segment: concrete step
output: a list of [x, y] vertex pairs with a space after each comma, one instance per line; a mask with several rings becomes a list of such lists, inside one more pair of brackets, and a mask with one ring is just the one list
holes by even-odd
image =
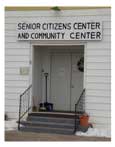
[[[33, 113], [29, 113], [29, 114], [26, 121], [21, 121], [21, 130], [24, 131], [28, 131], [44, 133], [48, 133], [69, 134], [73, 134], [74, 132], [75, 118], [75, 114], [73, 113], [51, 112], [35, 112]], [[77, 114], [78, 118], [76, 122], [78, 126], [79, 124], [79, 115], [78, 116]]]
[[21, 125], [26, 126], [30, 126], [43, 127], [57, 128], [63, 128], [74, 129], [74, 124], [68, 123], [64, 123], [50, 122], [46, 122], [32, 121], [21, 121]]
[[[74, 124], [74, 120], [75, 122], [74, 118], [67, 118], [57, 117], [53, 117], [49, 116], [51, 117], [45, 116], [28, 116], [27, 121], [35, 121], [44, 122], [48, 122], [61, 123], [67, 123]], [[79, 119], [78, 118], [78, 120], [79, 120]]]
[[[32, 112], [31, 114], [30, 112], [28, 116], [36, 116], [49, 117], [54, 117], [59, 118], [57, 117], [62, 118], [72, 118], [72, 120], [75, 116], [75, 113], [68, 112], [70, 113], [66, 112], [67, 113], [63, 112], [65, 113], [59, 112]], [[77, 113], [77, 117], [78, 116], [82, 114]]]
[[32, 127], [28, 126], [25, 126], [27, 127], [21, 127], [20, 131], [21, 129], [21, 131], [32, 132], [45, 133], [51, 133], [58, 134], [71, 135], [74, 133], [74, 129], [69, 129], [65, 128], [67, 129], [62, 128], [58, 128], [57, 130], [57, 128], [43, 127], [39, 126], [41, 127], [30, 126]]

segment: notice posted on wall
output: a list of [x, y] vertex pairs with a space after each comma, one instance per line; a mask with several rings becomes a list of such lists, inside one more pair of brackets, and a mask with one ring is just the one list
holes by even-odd
[[21, 22], [17, 23], [17, 39], [20, 40], [101, 40], [102, 38], [102, 22], [98, 21], [84, 21], [66, 22], [60, 22], [62, 21], [54, 22], [49, 22], [43, 21], [45, 22], [36, 21], [38, 22]]

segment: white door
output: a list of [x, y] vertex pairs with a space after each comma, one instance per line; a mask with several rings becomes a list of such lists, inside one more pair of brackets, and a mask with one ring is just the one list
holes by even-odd
[[83, 57], [83, 54], [80, 54], [74, 53], [72, 54], [55, 54], [51, 56], [51, 92], [51, 101], [54, 105], [54, 110], [73, 111], [74, 111], [75, 107], [75, 103], [76, 103], [83, 89], [83, 72], [79, 71], [77, 65], [77, 64], [81, 57]]
[[71, 111], [74, 111], [75, 107], [75, 103], [76, 103], [83, 89], [83, 75], [84, 77], [83, 72], [81, 72], [78, 68], [77, 64], [81, 57], [83, 57], [83, 54], [72, 54], [71, 57]]
[[70, 54], [55, 54], [51, 56], [51, 101], [54, 105], [54, 110], [60, 110], [67, 111], [69, 110], [70, 112], [70, 76], [71, 71]]

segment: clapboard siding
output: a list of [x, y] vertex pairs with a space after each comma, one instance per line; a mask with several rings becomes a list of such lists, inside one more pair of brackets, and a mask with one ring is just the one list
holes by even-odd
[[109, 90], [110, 91], [104, 90], [100, 89], [102, 90], [92, 89], [87, 89], [86, 94], [86, 99], [90, 96], [95, 96], [99, 97], [97, 96], [104, 97], [110, 97], [111, 95], [111, 91]]
[[19, 94], [13, 93], [7, 93], [5, 96], [7, 100], [17, 100], [18, 102], [19, 98]]
[[10, 42], [15, 43], [17, 42], [17, 36], [7, 36], [5, 37], [6, 39], [5, 38], [6, 42], [9, 42], [12, 43]]
[[[106, 42], [106, 43], [104, 42], [103, 44], [101, 41], [95, 41], [95, 42], [91, 42], [87, 44], [87, 47], [88, 49], [92, 49], [95, 48], [96, 49], [97, 48], [98, 49], [106, 48], [107, 49], [110, 50], [111, 47], [111, 42]], [[95, 47], [97, 47], [95, 48]], [[109, 30], [110, 31], [110, 30]]]
[[103, 30], [103, 35], [109, 35], [110, 37], [111, 33], [111, 29], [107, 28]]
[[17, 86], [13, 87], [15, 86], [10, 87], [12, 86], [6, 86], [5, 91], [7, 92], [11, 92], [16, 91], [16, 92], [21, 94], [27, 87], [22, 85], [21, 87], [15, 87]]
[[100, 124], [102, 123], [104, 125], [103, 121], [104, 122], [108, 122], [105, 124], [108, 124], [109, 123], [111, 118], [109, 117], [98, 117], [92, 116], [92, 118], [90, 120], [92, 123], [97, 124], [95, 123]]
[[6, 61], [12, 62], [16, 62], [14, 61], [18, 62], [21, 61], [19, 62], [25, 61], [23, 62], [28, 62], [29, 60], [29, 56], [25, 55], [26, 56], [15, 56], [9, 55], [5, 57], [5, 61], [8, 62]]
[[18, 62], [14, 61], [16, 62], [8, 62], [7, 60], [5, 68], [6, 67], [7, 68], [8, 67], [12, 67], [10, 68], [15, 67], [22, 67], [29, 66], [29, 63], [24, 61]]
[[[19, 107], [18, 106], [12, 106], [12, 105], [5, 105], [5, 110], [7, 114], [7, 112], [12, 113], [11, 118], [14, 118], [13, 113], [17, 113], [17, 117], [18, 117]], [[12, 113], [12, 112], [14, 112]]]
[[5, 28], [5, 37], [8, 36], [16, 36], [17, 34], [18, 33], [14, 30], [15, 31], [10, 30], [6, 30]]
[[[16, 27], [14, 26], [16, 26], [18, 22], [23, 21], [21, 22], [26, 22], [27, 21], [28, 23], [28, 18], [24, 17], [20, 18], [16, 17], [12, 18], [7, 18], [7, 20], [5, 24], [5, 29], [10, 31], [13, 30], [11, 29], [16, 30]], [[111, 28], [111, 20], [104, 20], [108, 18], [106, 15], [105, 18], [102, 16], [97, 17], [97, 20], [95, 16], [91, 17], [85, 16], [83, 17], [77, 17], [77, 20], [84, 21], [88, 19], [94, 19], [94, 21], [98, 20], [102, 18], [102, 24], [104, 29], [107, 28]], [[37, 18], [39, 20], [45, 18], [43, 17], [39, 18], [41, 17], [37, 17], [33, 18], [35, 17], [30, 17], [29, 22], [32, 21], [33, 21], [37, 22]], [[57, 19], [61, 20], [61, 17], [57, 17], [56, 19], [55, 17], [52, 19], [56, 20], [54, 19], [59, 20]], [[67, 18], [68, 20], [69, 15], [68, 17], [63, 17], [63, 20], [65, 18], [66, 19]], [[72, 17], [70, 18], [76, 19], [76, 17]]]
[[111, 27], [111, 20], [109, 21], [103, 21], [103, 27], [106, 28], [110, 29]]
[[[110, 113], [111, 115], [110, 111], [97, 110], [93, 110], [92, 108], [92, 111], [89, 111], [89, 115], [93, 114], [93, 116], [99, 116], [99, 117], [104, 115], [104, 117], [110, 117]], [[95, 114], [95, 112], [96, 112], [96, 113]]]
[[12, 75], [16, 74], [16, 75], [20, 74], [20, 72], [19, 68], [6, 68], [5, 71], [6, 76], [7, 75], [12, 74], [10, 75], [14, 74]]
[[7, 23], [9, 24], [5, 24], [5, 29], [8, 30], [12, 30], [16, 31], [16, 23]]
[[[5, 37], [6, 38], [6, 42], [9, 43], [16, 43], [17, 41], [16, 37], [17, 39], [17, 35], [11, 35], [13, 36], [10, 35]], [[111, 36], [105, 35], [102, 39], [103, 42], [108, 43], [106, 42], [111, 42], [110, 37]]]
[[103, 30], [103, 34], [104, 36], [100, 42], [93, 42], [87, 43], [86, 50], [86, 89], [87, 89], [86, 93], [85, 106], [87, 111], [91, 117], [90, 116], [90, 120], [94, 125], [103, 127], [104, 126], [110, 126], [111, 112], [111, 35], [111, 24], [110, 22], [105, 20], [103, 25], [104, 29]]
[[[18, 117], [17, 112], [10, 112], [12, 111], [9, 112], [8, 108], [9, 110], [9, 106], [6, 110], [7, 110], [6, 113], [7, 114], [9, 119], [13, 119], [18, 120]], [[19, 111], [19, 110], [18, 109], [18, 111]]]
[[111, 75], [111, 71], [108, 69], [99, 70], [95, 69], [88, 69], [86, 72], [86, 76], [95, 77], [93, 76], [98, 77], [110, 77]]
[[[95, 56], [109, 56], [109, 58], [111, 54], [110, 50], [107, 49], [109, 48], [105, 49], [107, 48], [102, 49], [104, 48], [100, 49], [96, 48], [98, 49], [92, 49], [94, 50], [90, 49], [87, 49], [86, 56], [92, 56], [90, 57]], [[110, 36], [109, 35], [109, 37], [110, 37]]]
[[12, 87], [21, 87], [23, 85], [25, 87], [30, 84], [29, 83], [28, 81], [17, 81], [19, 82], [15, 81], [6, 81], [5, 84], [5, 86]]
[[[73, 18], [73, 21], [76, 17], [78, 19], [76, 20], [82, 21], [86, 21], [88, 19], [92, 19], [94, 21], [99, 21], [101, 19], [103, 23], [103, 28], [111, 28], [111, 20], [109, 16], [100, 16], [102, 15], [98, 16], [87, 16], [87, 15], [80, 17], [82, 16], [77, 15], [76, 16], [72, 16], [71, 18]], [[26, 17], [22, 16], [24, 17], [8, 17], [5, 23], [7, 24], [5, 25], [9, 24], [13, 24], [14, 25], [18, 23], [19, 22], [28, 22], [28, 18], [30, 23], [31, 22], [33, 21], [36, 22], [40, 20], [44, 19], [48, 20], [49, 18], [49, 17], [45, 18], [47, 17], [36, 17], [32, 16], [34, 17], [28, 17], [30, 18]], [[58, 16], [57, 17], [53, 16], [55, 17], [50, 17], [50, 18], [54, 20], [63, 19], [69, 20], [70, 19], [70, 16], [65, 16], [67, 17], [63, 16], [65, 17], [60, 16], [62, 17]], [[14, 30], [15, 30], [17, 29], [12, 27], [12, 26], [10, 27]], [[11, 30], [6, 26], [5, 28], [9, 30]]]
[[19, 53], [19, 56], [23, 55], [21, 56], [25, 55], [24, 56], [28, 55], [29, 57], [29, 49], [28, 48], [26, 49], [15, 48], [13, 49], [9, 48], [11, 49], [6, 49], [5, 54], [8, 55], [18, 55]]
[[5, 101], [5, 106], [11, 106], [12, 104], [13, 107], [17, 106], [17, 108], [19, 104], [19, 100], [15, 98], [16, 99], [7, 99], [7, 101]]
[[110, 67], [111, 63], [109, 62], [105, 62], [107, 63], [101, 62], [87, 62], [87, 68], [86, 66], [87, 70], [90, 69], [103, 70], [108, 70], [106, 69], [110, 70], [111, 69], [111, 65]]
[[87, 89], [93, 89], [106, 90], [111, 90], [111, 86], [110, 88], [111, 84], [109, 83], [104, 84], [106, 83], [91, 83], [87, 82]]
[[[111, 110], [110, 105], [111, 104], [98, 103], [91, 103], [87, 102], [85, 105], [86, 109], [87, 111], [87, 109], [91, 111], [93, 108], [93, 110], [97, 110], [98, 108], [98, 110], [109, 111]], [[97, 99], [97, 101], [98, 101], [98, 100]], [[106, 123], [106, 122], [105, 121], [105, 123]]]
[[[89, 10], [70, 10], [62, 11], [57, 14], [53, 11], [6, 11], [5, 14], [6, 19], [5, 20], [5, 50], [6, 48], [5, 55], [6, 55], [5, 62], [5, 74], [6, 74], [5, 78], [6, 82], [5, 81], [6, 91], [6, 103], [5, 101], [6, 108], [6, 112], [9, 111], [9, 116], [13, 118], [17, 117], [18, 109], [18, 102], [20, 93], [24, 91], [29, 85], [29, 81], [30, 77], [28, 76], [24, 76], [20, 75], [20, 71], [19, 68], [25, 66], [32, 66], [29, 64], [30, 56], [30, 41], [21, 41], [19, 42], [16, 38], [17, 34], [16, 29], [17, 22], [29, 22], [41, 20], [45, 18], [48, 22], [50, 19], [59, 21], [60, 20], [69, 20], [70, 16], [73, 21], [77, 19], [83, 21], [83, 20], [102, 21], [103, 26], [102, 33], [103, 31], [103, 36], [101, 41], [91, 41], [87, 42], [77, 41], [65, 41], [65, 44], [76, 44], [76, 42], [81, 43], [86, 43], [85, 50], [85, 79], [86, 97], [85, 99], [86, 103], [85, 108], [86, 106], [86, 110], [90, 115], [90, 120], [95, 126], [99, 126], [104, 127], [109, 126], [110, 129], [110, 116], [111, 112], [110, 105], [111, 90], [110, 92], [111, 82], [111, 26], [111, 9], [93, 9]], [[42, 41], [38, 41], [37, 43], [46, 44], [52, 42], [52, 41], [46, 41], [45, 43]], [[54, 46], [59, 41], [53, 41]]]
[[103, 42], [111, 42], [111, 36], [109, 35], [104, 35], [102, 39]]
[[103, 96], [105, 97], [99, 96], [88, 96], [86, 100], [85, 100], [88, 104], [88, 102], [91, 103], [95, 103], [99, 102], [97, 103], [110, 104], [111, 102], [111, 101], [110, 97], [106, 96], [107, 97]]
[[95, 111], [91, 110], [93, 111], [89, 111], [89, 115], [91, 115], [93, 117], [106, 117], [106, 118], [110, 116], [112, 114], [108, 111]]
[[96, 78], [89, 76], [87, 76], [86, 81], [90, 83], [104, 83], [102, 84], [107, 83], [111, 83], [111, 79], [108, 75], [108, 77], [101, 77], [103, 76], [99, 77], [94, 77]]
[[[12, 37], [6, 37], [5, 42], [6, 42], [5, 45], [6, 50], [5, 53], [6, 57], [5, 58], [5, 77], [5, 87], [6, 98], [5, 105], [6, 109], [5, 110], [10, 118], [16, 118], [18, 117], [19, 101], [19, 97], [22, 92], [28, 87], [29, 83], [29, 78], [28, 76], [24, 76], [20, 75], [20, 67], [27, 66], [29, 66], [29, 58], [30, 46], [29, 42], [25, 43], [23, 42], [19, 42], [21, 43], [16, 42], [15, 35], [12, 39]], [[15, 42], [14, 44], [14, 40], [15, 38]]]
[[29, 42], [25, 42], [21, 41], [23, 42], [18, 43], [20, 42], [11, 43], [13, 42], [7, 42], [5, 45], [6, 50], [10, 48], [11, 49], [21, 49], [19, 50], [24, 49], [22, 50], [27, 49], [29, 50], [30, 46]]
[[29, 76], [23, 75], [25, 76], [19, 75], [12, 75], [8, 74], [5, 76], [5, 80], [12, 81], [20, 81], [20, 80], [24, 81], [28, 81], [29, 80]]
[[91, 55], [93, 56], [87, 56], [87, 62], [96, 62], [94, 63], [100, 62], [98, 63], [102, 62], [100, 63], [106, 63], [111, 62], [111, 58], [108, 54], [107, 56], [103, 55], [102, 57], [102, 55], [100, 56], [96, 55], [98, 56], [94, 55]]

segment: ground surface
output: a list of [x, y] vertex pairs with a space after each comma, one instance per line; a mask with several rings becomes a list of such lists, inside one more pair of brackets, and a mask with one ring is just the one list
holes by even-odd
[[11, 131], [6, 131], [5, 134], [5, 141], [111, 141], [111, 139], [110, 138], [98, 137], [85, 137], [81, 136], [69, 135], [60, 135], [54, 134], [38, 133], [27, 132]]

